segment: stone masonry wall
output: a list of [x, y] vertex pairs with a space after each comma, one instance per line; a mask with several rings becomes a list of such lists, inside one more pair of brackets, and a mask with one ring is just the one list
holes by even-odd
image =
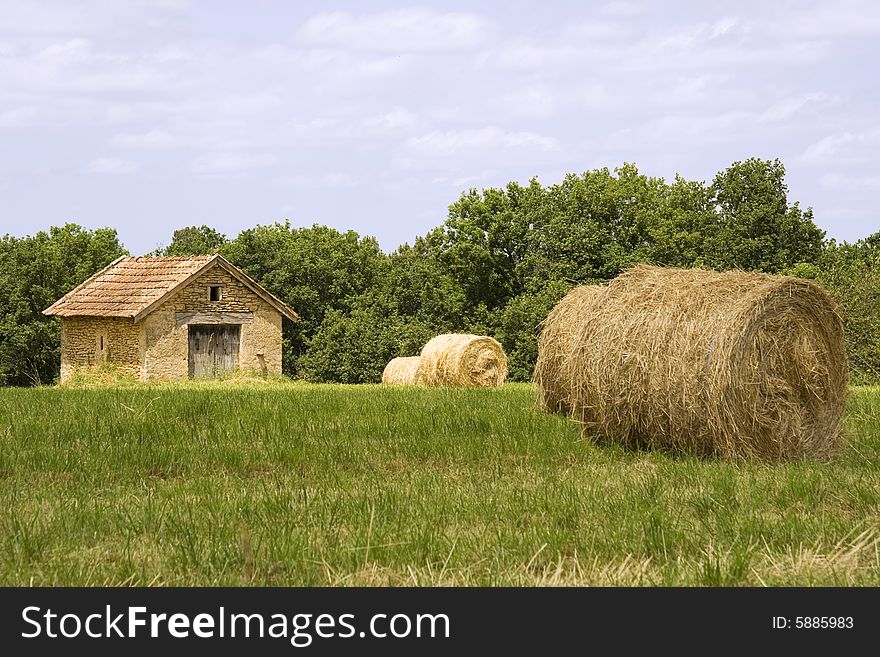
[[[139, 376], [142, 351], [142, 345], [140, 341], [140, 328], [129, 318], [82, 317], [67, 317], [61, 319], [62, 348], [61, 353], [61, 380], [66, 381], [77, 368], [98, 365], [104, 362], [114, 363], [123, 372]], [[101, 351], [101, 335], [104, 339], [104, 349]]]
[[[188, 377], [188, 326], [176, 326], [176, 312], [250, 312], [254, 314], [253, 322], [241, 325], [239, 369], [263, 371], [274, 374], [281, 374], [281, 314], [220, 267], [214, 267], [194, 280], [140, 322], [145, 349], [143, 379], [179, 379]], [[221, 301], [213, 302], [208, 300], [208, 285], [222, 285]]]

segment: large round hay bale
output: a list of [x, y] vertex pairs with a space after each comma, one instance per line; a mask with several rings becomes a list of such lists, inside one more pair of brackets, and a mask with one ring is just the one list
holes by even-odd
[[463, 387], [492, 387], [502, 385], [507, 375], [507, 359], [502, 347], [496, 340], [490, 337], [465, 334], [442, 334], [432, 339], [422, 348], [417, 377], [419, 384], [430, 386]]
[[417, 383], [416, 378], [418, 368], [420, 361], [420, 357], [415, 356], [413, 357], [397, 357], [392, 359], [386, 366], [382, 375], [382, 384], [388, 384], [413, 385]]
[[719, 272], [638, 266], [615, 278], [581, 324], [572, 376], [573, 413], [587, 435], [613, 440], [635, 448], [657, 448], [738, 459], [753, 457], [776, 459], [829, 456], [839, 441], [847, 384], [842, 322], [834, 302], [820, 286], [809, 280], [739, 272]]
[[572, 409], [569, 399], [572, 386], [569, 370], [578, 337], [581, 320], [590, 314], [589, 307], [606, 288], [594, 284], [574, 287], [564, 298], [557, 303], [543, 323], [538, 342], [538, 354], [533, 376], [533, 380], [537, 389], [539, 406], [546, 411], [554, 413], [567, 413]]

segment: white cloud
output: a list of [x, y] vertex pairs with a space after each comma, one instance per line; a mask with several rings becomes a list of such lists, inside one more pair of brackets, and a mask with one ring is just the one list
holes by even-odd
[[870, 191], [880, 189], [880, 175], [847, 175], [834, 172], [823, 175], [820, 179], [820, 183], [824, 189], [839, 191]]
[[137, 169], [137, 165], [133, 162], [126, 160], [114, 158], [97, 158], [88, 163], [86, 169], [89, 173], [113, 175], [129, 174], [134, 173]]
[[[56, 104], [55, 123], [73, 123], [63, 104], [69, 107], [84, 99], [89, 99], [88, 114], [94, 114], [102, 101], [106, 103], [108, 96], [120, 95], [132, 92], [148, 92], [152, 94], [167, 94], [175, 91], [178, 73], [173, 68], [162, 66], [149, 55], [103, 48], [87, 39], [76, 38], [46, 44], [41, 41], [29, 41], [11, 60], [11, 65], [0, 66], [0, 95], [19, 97], [50, 99]], [[87, 106], [80, 102], [76, 110], [81, 112]]]
[[482, 52], [476, 61], [481, 65], [506, 70], [531, 70], [540, 69], [548, 71], [585, 62], [589, 59], [589, 51], [583, 47], [571, 45], [549, 45], [530, 43], [521, 43], [517, 44], [505, 44]]
[[[767, 67], [802, 66], [821, 59], [831, 53], [831, 46], [825, 41], [762, 38], [753, 28], [734, 17], [724, 17], [712, 21], [660, 23], [656, 26], [625, 21], [617, 23], [587, 23], [562, 26], [557, 33], [522, 39], [513, 38], [500, 40], [483, 49], [475, 59], [479, 67], [537, 74], [544, 80], [552, 80], [562, 88], [571, 81], [603, 79], [622, 85], [630, 83], [625, 89], [630, 96], [663, 79], [701, 76], [735, 79], [748, 68], [756, 66]], [[749, 80], [740, 79], [741, 86], [749, 86]], [[630, 81], [623, 79], [622, 74], [636, 78]]]
[[811, 93], [802, 96], [787, 98], [773, 104], [765, 110], [759, 118], [760, 121], [767, 122], [775, 122], [787, 120], [804, 108], [811, 104], [821, 104], [827, 101], [837, 99], [830, 99], [828, 95], [824, 93]]
[[609, 3], [602, 6], [599, 11], [603, 14], [618, 17], [630, 18], [644, 12], [645, 8], [642, 3], [621, 0]]
[[306, 188], [318, 187], [332, 189], [357, 187], [360, 183], [360, 179], [356, 176], [345, 173], [325, 173], [321, 174], [297, 174], [278, 178], [276, 182], [282, 186], [288, 186]]
[[51, 44], [38, 52], [37, 57], [40, 59], [49, 61], [57, 65], [68, 65], [85, 62], [92, 57], [92, 41], [85, 39], [77, 38]]
[[713, 41], [725, 36], [729, 36], [734, 34], [739, 23], [738, 19], [731, 17], [726, 17], [710, 23], [699, 23], [673, 33], [667, 36], [661, 41], [661, 45], [676, 48], [689, 48]]
[[166, 132], [157, 129], [153, 129], [145, 133], [121, 133], [114, 136], [111, 141], [112, 145], [119, 147], [129, 148], [152, 149], [164, 149], [174, 147], [177, 143], [177, 139]]
[[508, 110], [510, 114], [530, 118], [549, 118], [559, 111], [562, 102], [548, 86], [535, 84], [536, 85], [525, 85], [513, 91], [502, 99], [502, 103]]
[[331, 80], [344, 80], [349, 83], [362, 76], [375, 77], [385, 77], [395, 74], [405, 67], [404, 57], [394, 53], [370, 53], [346, 49], [343, 44], [338, 47], [320, 46], [301, 48], [294, 48], [283, 45], [275, 44], [256, 49], [251, 53], [243, 53], [244, 63], [269, 70], [284, 70], [290, 73], [317, 76], [314, 81], [320, 86], [326, 85], [329, 75]]
[[170, 14], [177, 14], [191, 4], [185, 0], [133, 0], [126, 2], [90, 2], [86, 0], [75, 2], [64, 2], [31, 0], [27, 2], [4, 2], [0, 16], [0, 33], [8, 32], [15, 33], [25, 27], [30, 34], [42, 36], [77, 35], [95, 35], [118, 32], [120, 28], [135, 25], [142, 29], [145, 24], [163, 24], [161, 17]]
[[834, 133], [819, 140], [807, 147], [799, 159], [803, 164], [812, 165], [827, 165], [832, 163], [857, 162], [876, 157], [876, 151], [880, 144], [880, 130], [854, 133], [850, 132]]
[[351, 134], [349, 126], [342, 124], [341, 120], [333, 117], [317, 117], [309, 120], [299, 120], [295, 121], [290, 124], [290, 134], [294, 137], [300, 139], [315, 139], [338, 138], [346, 137]]
[[154, 54], [156, 61], [167, 64], [179, 65], [182, 63], [192, 63], [197, 61], [196, 56], [189, 50], [176, 45], [168, 45], [161, 48]]
[[696, 115], [688, 115], [684, 113], [671, 114], [651, 120], [641, 126], [642, 139], [653, 142], [666, 142], [677, 145], [680, 140], [687, 140], [693, 142], [717, 143], [736, 139], [737, 132], [749, 121], [753, 119], [753, 115], [747, 112], [739, 111], [723, 111], [718, 114]]
[[702, 104], [709, 100], [714, 100], [717, 96], [719, 87], [723, 86], [727, 81], [724, 77], [710, 74], [698, 74], [687, 76], [681, 76], [667, 82], [668, 90], [656, 89], [651, 95], [665, 105], [688, 105], [692, 107], [697, 104]]
[[290, 123], [287, 134], [297, 139], [324, 142], [329, 140], [350, 142], [368, 138], [393, 138], [396, 133], [410, 133], [424, 122], [416, 114], [403, 107], [396, 107], [389, 111], [372, 114], [362, 118], [358, 116], [321, 116], [305, 120], [297, 120]]
[[47, 5], [36, 2], [19, 3], [15, 2], [6, 2], [0, 12], [0, 33], [9, 32], [15, 33], [23, 25], [27, 25], [29, 30], [37, 34], [59, 34], [82, 33], [94, 29], [94, 24], [90, 24], [88, 18], [71, 3], [56, 3], [52, 5]]
[[712, 23], [710, 30], [710, 39], [714, 39], [727, 34], [737, 26], [738, 22], [737, 18], [726, 17]]
[[475, 48], [485, 41], [491, 27], [486, 19], [471, 13], [441, 13], [426, 9], [402, 9], [363, 15], [355, 15], [345, 12], [321, 13], [307, 20], [298, 32], [299, 39], [309, 44], [355, 50], [409, 52], [430, 51], [450, 51]]
[[464, 151], [483, 151], [487, 149], [506, 149], [528, 147], [540, 150], [554, 150], [560, 148], [557, 139], [530, 132], [506, 132], [495, 126], [488, 126], [478, 129], [435, 131], [408, 140], [407, 145], [413, 151], [433, 156], [452, 156]]
[[35, 107], [29, 106], [0, 111], [0, 128], [14, 128], [32, 125], [36, 122], [39, 116], [38, 110]]
[[475, 171], [523, 166], [531, 169], [539, 163], [552, 159], [561, 146], [556, 138], [529, 131], [506, 131], [496, 126], [487, 126], [482, 128], [464, 129], [436, 130], [409, 138], [394, 152], [390, 163], [394, 171], [431, 171], [434, 175], [424, 181], [439, 177], [451, 181], [475, 176]]
[[880, 36], [880, 8], [877, 3], [871, 0], [837, 0], [833, 3], [818, 2], [810, 6], [798, 7], [796, 11], [783, 11], [778, 14], [775, 21], [768, 21], [765, 25], [781, 38], [798, 39], [864, 38]]
[[183, 11], [188, 9], [193, 5], [192, 0], [151, 0], [152, 3], [161, 8], [176, 11]]
[[397, 107], [389, 112], [369, 117], [365, 121], [365, 125], [371, 128], [375, 128], [388, 131], [407, 130], [414, 128], [418, 123], [418, 117], [412, 112], [402, 107]]
[[567, 40], [581, 41], [586, 40], [591, 42], [596, 41], [606, 42], [631, 37], [635, 33], [631, 22], [627, 21], [619, 22], [614, 22], [591, 19], [591, 20], [563, 27], [562, 36]]
[[812, 164], [820, 164], [838, 152], [841, 146], [853, 142], [856, 138], [849, 132], [829, 135], [808, 146], [801, 157], [801, 161]]
[[[542, 182], [554, 183], [566, 172], [633, 161], [650, 174], [707, 179], [734, 160], [752, 156], [785, 158], [795, 196], [822, 216], [823, 203], [855, 208], [871, 195], [880, 166], [880, 132], [875, 127], [878, 105], [869, 62], [878, 58], [880, 3], [807, 3], [797, 7], [756, 2], [741, 10], [712, 4], [666, 9], [641, 0], [573, 7], [548, 2], [537, 16], [520, 6], [424, 4], [422, 9], [385, 10], [357, 2], [336, 13], [297, 3], [250, 13], [241, 39], [241, 11], [218, 11], [205, 23], [204, 10], [169, 0], [173, 14], [151, 0], [54, 2], [37, 0], [5, 4], [0, 14], [0, 133], [16, 154], [15, 170], [30, 171], [105, 155], [78, 171], [146, 173], [163, 178], [164, 192], [149, 201], [169, 217], [182, 199], [194, 198], [231, 226], [247, 215], [263, 218], [295, 197], [298, 207], [320, 221], [351, 221], [355, 230], [375, 230], [360, 207], [374, 208], [390, 238], [409, 239], [432, 224], [418, 224], [417, 216], [441, 216], [455, 188], [542, 176]], [[180, 170], [208, 179], [241, 176], [241, 198], [212, 193], [209, 184], [195, 186]], [[40, 181], [17, 179], [4, 193], [18, 203], [32, 202], [20, 196]], [[96, 195], [95, 211], [120, 216], [107, 198], [83, 187], [83, 196]], [[82, 176], [84, 186], [106, 187], [106, 178]], [[330, 188], [341, 190], [329, 206], [321, 200]], [[160, 167], [146, 168], [159, 154], [143, 151], [163, 149]], [[84, 151], [94, 144], [106, 144], [108, 151]], [[156, 239], [129, 247], [143, 251]], [[54, 211], [45, 201], [41, 217]]]
[[467, 187], [473, 186], [479, 183], [485, 183], [499, 174], [495, 169], [488, 169], [474, 175], [464, 176], [453, 179], [450, 184], [453, 188], [460, 189]]
[[245, 173], [252, 170], [270, 167], [277, 162], [277, 157], [269, 153], [249, 153], [223, 152], [200, 155], [191, 162], [190, 171], [195, 174], [201, 176], [232, 175]]

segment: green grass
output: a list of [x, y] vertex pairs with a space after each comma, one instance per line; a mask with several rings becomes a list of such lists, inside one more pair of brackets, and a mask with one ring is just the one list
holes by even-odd
[[879, 585], [880, 569], [880, 389], [858, 388], [852, 390], [847, 419], [849, 443], [830, 463], [739, 464], [594, 446], [569, 421], [535, 411], [532, 387], [512, 384], [498, 390], [436, 390], [355, 386], [322, 386], [244, 382], [102, 389], [53, 388], [0, 390], [0, 580], [2, 585], [588, 585], [592, 584], [661, 585]]

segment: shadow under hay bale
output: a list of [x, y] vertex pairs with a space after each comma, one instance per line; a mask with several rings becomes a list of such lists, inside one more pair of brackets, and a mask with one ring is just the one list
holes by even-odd
[[416, 377], [420, 361], [420, 356], [412, 357], [397, 357], [392, 359], [386, 366], [382, 375], [382, 384], [415, 385], [417, 382]]
[[737, 459], [756, 457], [773, 460], [828, 457], [839, 443], [847, 383], [842, 321], [832, 300], [820, 286], [809, 280], [748, 273], [668, 269], [640, 265], [618, 276], [603, 293], [584, 305], [572, 358], [572, 413], [586, 435], [607, 439], [635, 448], [655, 448]]
[[605, 290], [605, 286], [593, 285], [584, 285], [572, 289], [552, 310], [543, 324], [538, 343], [538, 354], [533, 376], [537, 391], [539, 408], [552, 413], [567, 413], [572, 409], [569, 398], [572, 386], [569, 370], [570, 359], [575, 347], [581, 318], [588, 316], [585, 310], [594, 299]]
[[493, 387], [502, 385], [508, 372], [506, 356], [501, 345], [491, 337], [466, 334], [442, 334], [432, 339], [422, 348], [417, 376], [417, 382], [422, 385], [431, 386], [460, 387]]

